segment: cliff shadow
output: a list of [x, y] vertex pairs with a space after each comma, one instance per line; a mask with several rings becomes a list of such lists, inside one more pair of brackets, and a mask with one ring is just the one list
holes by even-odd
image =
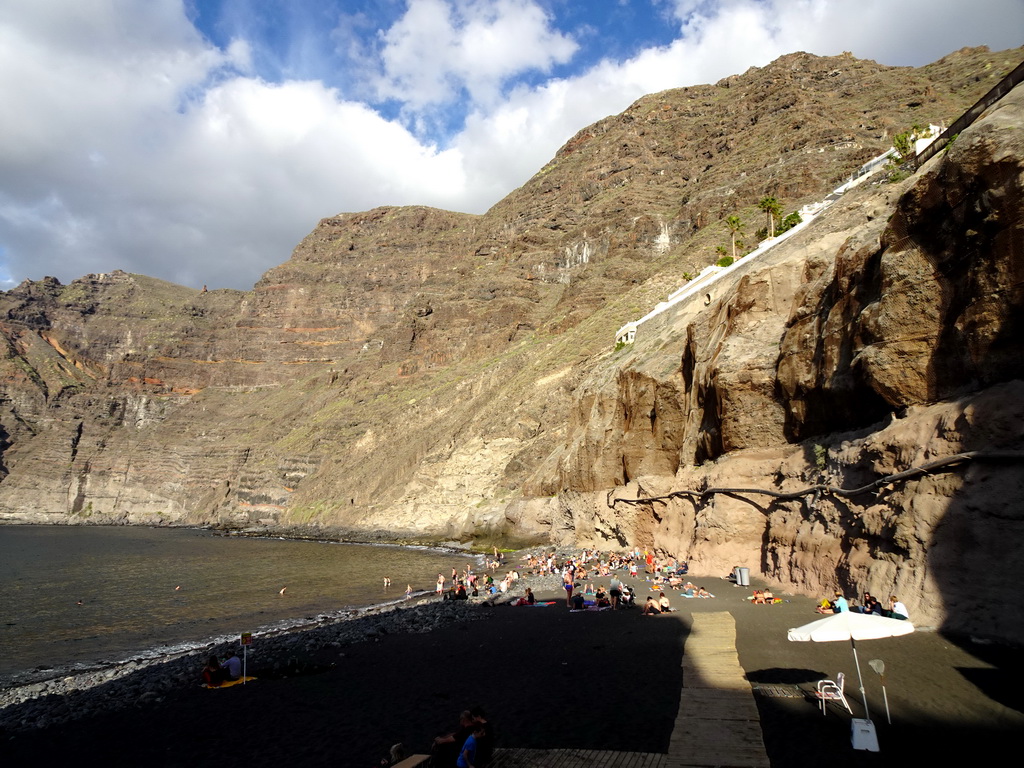
[[[846, 766], [946, 765], [960, 745], [981, 745], [1010, 748], [1018, 739], [1024, 720], [1018, 708], [1008, 709], [1003, 697], [1009, 686], [995, 682], [994, 676], [1008, 672], [1014, 653], [997, 646], [984, 646], [987, 655], [951, 644], [949, 638], [941, 633], [919, 632], [903, 637], [857, 643], [870, 718], [876, 726], [880, 753], [857, 751], [851, 746], [851, 719], [866, 716], [849, 642], [813, 643], [789, 642], [786, 630], [818, 619], [812, 599], [785, 595], [786, 602], [773, 606], [741, 605], [732, 609], [737, 625], [737, 647], [747, 678], [753, 686], [765, 744], [773, 768], [798, 768], [816, 764]], [[846, 673], [845, 693], [853, 715], [839, 705], [829, 704], [825, 716], [811, 695], [818, 679], [835, 679], [838, 672]], [[885, 665], [884, 694], [882, 678], [868, 665], [871, 659], [882, 659]], [[893, 722], [889, 724], [886, 713], [886, 697]]]

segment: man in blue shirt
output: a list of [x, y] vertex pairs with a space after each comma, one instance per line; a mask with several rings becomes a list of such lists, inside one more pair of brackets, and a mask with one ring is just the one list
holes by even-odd
[[477, 762], [477, 752], [478, 748], [477, 741], [484, 736], [486, 730], [484, 724], [478, 723], [474, 731], [467, 739], [458, 758], [456, 765], [460, 768], [476, 768]]

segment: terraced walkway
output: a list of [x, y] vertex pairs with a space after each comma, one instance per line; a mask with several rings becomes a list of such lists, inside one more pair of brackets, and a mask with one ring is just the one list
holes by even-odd
[[763, 744], [758, 713], [750, 686], [739, 663], [735, 643], [736, 631], [734, 619], [729, 612], [694, 613], [683, 656], [683, 682], [679, 709], [667, 753], [606, 752], [568, 749], [560, 750], [498, 749], [492, 768], [694, 768], [715, 766], [719, 768], [770, 768]]

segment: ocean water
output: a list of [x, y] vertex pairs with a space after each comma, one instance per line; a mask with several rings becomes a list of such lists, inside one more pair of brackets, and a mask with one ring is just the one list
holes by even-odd
[[[432, 590], [439, 571], [449, 577], [453, 567], [463, 570], [475, 557], [429, 549], [219, 536], [202, 530], [100, 527], [0, 526], [0, 687], [5, 687], [26, 672], [49, 668], [62, 672], [203, 645], [213, 638], [235, 638], [243, 632], [298, 625], [325, 614], [336, 615], [352, 609], [403, 599], [408, 584], [417, 592]], [[385, 575], [393, 580], [390, 589], [382, 586]]]

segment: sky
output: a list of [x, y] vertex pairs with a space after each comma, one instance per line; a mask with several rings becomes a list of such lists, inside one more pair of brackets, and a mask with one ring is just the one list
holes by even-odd
[[480, 214], [536, 173], [575, 132], [652, 92], [715, 81], [798, 50], [829, 56], [845, 51], [889, 65], [923, 65], [964, 46], [986, 45], [998, 51], [1024, 43], [1024, 0], [577, 0], [2, 0], [0, 12], [0, 290], [50, 275], [66, 283], [85, 274], [122, 269], [196, 287], [250, 289], [264, 271], [289, 259], [292, 249], [322, 218], [384, 205], [420, 204]]

